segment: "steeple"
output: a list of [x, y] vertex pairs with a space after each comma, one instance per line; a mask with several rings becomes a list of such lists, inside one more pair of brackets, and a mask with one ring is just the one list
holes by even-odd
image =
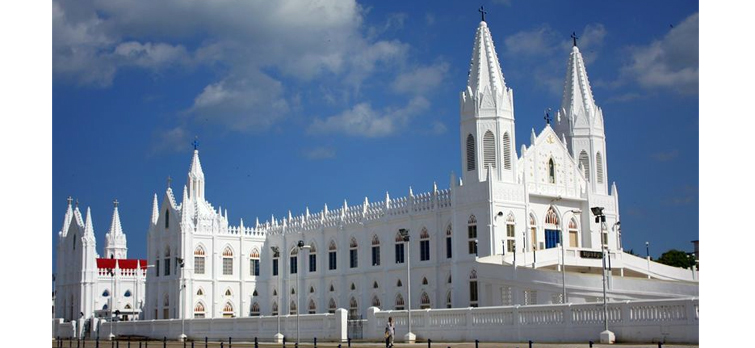
[[503, 93], [506, 88], [505, 82], [491, 35], [486, 22], [481, 20], [477, 29], [475, 39], [467, 85], [468, 89], [475, 95], [481, 92], [491, 91], [496, 94]]
[[68, 196], [67, 201], [67, 208], [66, 212], [64, 216], [63, 226], [60, 232], [60, 235], [63, 236], [67, 235], [70, 224], [73, 218], [73, 211], [72, 204], [73, 200], [71, 196]]
[[[594, 99], [582, 56], [577, 45], [573, 45], [568, 62], [560, 113], [559, 117], [565, 117], [574, 124], [585, 122], [591, 124], [597, 122], [594, 119], [599, 109], [596, 104]], [[578, 118], [584, 118], [582, 121]]]
[[493, 167], [495, 181], [514, 182], [516, 169], [515, 133], [513, 103], [513, 91], [506, 84], [488, 25], [484, 18], [484, 8], [479, 10], [483, 16], [476, 31], [467, 85], [460, 97], [461, 111], [460, 127], [462, 162], [462, 178], [467, 182], [482, 182], [488, 180], [485, 167]]
[[91, 211], [89, 207], [88, 206], [86, 214], [85, 229], [84, 233], [86, 237], [91, 237], [93, 241], [94, 239], [94, 234], [93, 225], [91, 217]]
[[199, 158], [198, 151], [198, 144], [195, 139], [194, 143], [194, 149], [193, 156], [188, 175], [188, 179], [187, 184], [189, 191], [189, 195], [193, 201], [197, 198], [204, 200], [204, 185], [205, 181], [204, 176]]
[[151, 221], [154, 226], [158, 223], [159, 215], [159, 208], [158, 204], [157, 195], [155, 194], [154, 193], [153, 200], [152, 214]]
[[104, 253], [106, 258], [110, 258], [123, 259], [127, 258], [127, 249], [126, 236], [123, 232], [119, 215], [118, 206], [119, 203], [117, 199], [113, 201], [114, 207], [110, 228], [106, 236], [105, 251]]
[[595, 102], [582, 55], [577, 44], [577, 35], [572, 34], [573, 45], [568, 61], [561, 106], [556, 116], [553, 127], [554, 131], [564, 139], [572, 156], [578, 163], [593, 193], [608, 194], [605, 136], [602, 110]]

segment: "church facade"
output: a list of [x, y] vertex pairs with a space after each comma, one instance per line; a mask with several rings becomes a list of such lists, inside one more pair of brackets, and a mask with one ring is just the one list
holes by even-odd
[[[288, 216], [246, 226], [242, 220], [238, 226], [229, 225], [227, 211], [215, 207], [205, 199], [205, 178], [196, 146], [179, 205], [170, 186], [159, 202], [155, 194], [148, 238], [148, 261], [156, 267], [149, 272], [144, 314], [147, 319], [231, 317], [330, 312], [344, 307], [352, 318], [364, 315], [370, 306], [385, 309], [434, 308], [597, 301], [601, 294], [602, 251], [611, 267], [607, 275], [609, 300], [698, 296], [695, 275], [622, 253], [619, 202], [616, 184], [609, 185], [603, 113], [594, 101], [581, 53], [575, 43], [568, 60], [561, 108], [539, 134], [530, 133], [530, 142], [517, 155], [513, 90], [506, 85], [487, 23], [483, 20], [477, 29], [467, 85], [461, 93], [460, 138], [462, 175], [451, 175], [449, 188], [399, 197], [385, 196], [385, 200], [338, 207]], [[599, 206], [604, 221], [596, 222], [592, 209]]]

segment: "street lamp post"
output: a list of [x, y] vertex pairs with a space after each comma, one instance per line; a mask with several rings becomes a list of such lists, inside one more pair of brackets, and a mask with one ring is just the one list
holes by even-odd
[[[113, 318], [113, 307], [115, 306], [115, 302], [114, 298], [117, 293], [115, 290], [115, 268], [111, 268], [107, 270], [111, 278], [111, 282], [110, 303], [110, 307], [109, 307], [111, 323], [110, 328], [109, 340], [114, 340], [115, 336], [113, 332], [115, 321]], [[112, 266], [115, 267], [115, 265]]]
[[[565, 271], [565, 239], [567, 238], [562, 237], [561, 244], [561, 257], [562, 263], [561, 267], [562, 275], [562, 303], [568, 303], [566, 288]], [[570, 212], [575, 215], [581, 215], [582, 211], [579, 209], [573, 209], [575, 210], [570, 210], [565, 213]], [[562, 235], [563, 237], [563, 230]]]
[[299, 252], [297, 252], [297, 262], [296, 283], [296, 287], [297, 291], [296, 298], [297, 311], [296, 314], [296, 328], [297, 332], [296, 337], [296, 347], [298, 348], [300, 343], [299, 326], [299, 315], [301, 310], [300, 303], [300, 295], [301, 291], [298, 276], [298, 265], [299, 261], [298, 260], [301, 256], [301, 250], [311, 250], [311, 245], [305, 245], [303, 240], [299, 240], [297, 245]]
[[403, 240], [406, 244], [407, 258], [407, 293], [408, 305], [407, 309], [408, 317], [408, 332], [404, 337], [406, 342], [410, 343], [414, 343], [416, 339], [416, 335], [412, 333], [411, 328], [411, 288], [410, 265], [410, 259], [411, 261], [410, 252], [410, 241], [409, 230], [405, 229], [400, 229], [399, 232]]
[[185, 280], [185, 276], [184, 259], [176, 257], [176, 261], [178, 265], [181, 269], [181, 281], [182, 283], [179, 292], [180, 299], [179, 304], [179, 315], [181, 318], [182, 333], [179, 337], [179, 341], [184, 342], [187, 337], [185, 334], [185, 315], [184, 311], [185, 303], [184, 305], [186, 283]]
[[607, 306], [606, 283], [606, 247], [604, 243], [603, 233], [607, 230], [605, 221], [606, 219], [603, 212], [604, 208], [602, 207], [592, 207], [591, 210], [595, 217], [595, 222], [600, 224], [600, 237], [601, 241], [602, 263], [603, 289], [604, 325], [604, 331], [600, 333], [600, 337], [601, 343], [605, 343], [610, 344], [615, 342], [615, 337], [614, 333], [608, 330], [608, 315]]
[[[284, 335], [281, 333], [280, 318], [280, 307], [281, 309], [280, 298], [281, 298], [280, 293], [281, 289], [280, 280], [281, 279], [279, 269], [275, 269], [278, 273], [277, 277], [279, 281], [278, 284], [278, 288], [277, 299], [276, 303], [278, 304], [278, 310], [276, 314], [277, 318], [277, 332], [274, 336], [275, 343], [282, 343]], [[271, 246], [271, 250], [273, 253], [273, 260], [280, 256], [280, 251], [279, 247], [275, 246]], [[280, 264], [278, 263], [277, 267], [279, 268]]]
[[647, 267], [648, 271], [647, 278], [649, 279], [651, 278], [650, 273], [650, 266], [649, 247], [649, 241], [646, 241], [646, 251]]

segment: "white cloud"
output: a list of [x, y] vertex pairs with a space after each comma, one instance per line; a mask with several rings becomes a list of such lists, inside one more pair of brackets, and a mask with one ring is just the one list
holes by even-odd
[[699, 14], [695, 13], [670, 30], [662, 39], [654, 41], [647, 46], [630, 48], [632, 61], [621, 69], [624, 76], [637, 81], [644, 88], [665, 88], [674, 90], [679, 93], [688, 94], [694, 94], [698, 93], [699, 63]]
[[338, 133], [353, 136], [360, 136], [372, 138], [389, 136], [394, 134], [400, 130], [403, 126], [407, 125], [412, 117], [429, 108], [430, 104], [424, 97], [414, 97], [404, 108], [394, 109], [387, 109], [380, 111], [373, 109], [369, 103], [359, 103], [352, 108], [341, 113], [324, 119], [316, 118], [307, 131], [314, 134], [321, 134]]
[[180, 45], [174, 46], [162, 43], [152, 44], [154, 43], [147, 43], [143, 44], [138, 42], [131, 41], [122, 43], [115, 47], [113, 54], [126, 60], [126, 64], [131, 64], [145, 68], [158, 69], [176, 63], [187, 63], [189, 59], [189, 55], [184, 47]]
[[425, 94], [438, 87], [444, 79], [449, 69], [449, 65], [446, 61], [428, 66], [420, 66], [411, 71], [405, 72], [397, 76], [392, 85], [393, 90], [400, 93]]
[[323, 146], [319, 146], [321, 147], [316, 147], [311, 149], [307, 149], [303, 151], [304, 157], [311, 160], [316, 160], [331, 159], [336, 157], [336, 152], [334, 148]]
[[506, 54], [513, 55], [528, 56], [549, 55], [558, 40], [558, 36], [556, 32], [551, 29], [548, 25], [543, 25], [532, 30], [518, 32], [505, 38], [504, 42], [505, 46]]
[[[357, 95], [364, 81], [378, 72], [404, 64], [410, 46], [398, 40], [386, 40], [366, 35], [363, 25], [364, 9], [354, 1], [330, 0], [303, 2], [291, 0], [263, 2], [166, 0], [157, 2], [144, 0], [118, 0], [78, 2], [53, 0], [53, 77], [89, 86], [106, 87], [111, 85], [120, 68], [133, 66], [157, 72], [176, 66], [210, 66], [221, 75], [208, 83], [185, 108], [197, 120], [215, 121], [236, 131], [268, 126], [286, 117], [296, 101], [290, 100], [285, 81], [304, 82], [327, 75], [339, 83], [331, 88], [339, 94], [350, 96]], [[402, 28], [406, 14], [393, 14], [387, 17], [383, 30], [396, 30]]]
[[184, 151], [186, 150], [190, 143], [190, 137], [184, 126], [178, 126], [174, 128], [166, 130], [159, 130], [152, 133], [152, 143], [150, 153], [152, 155], [163, 153], [170, 153]]
[[196, 97], [192, 106], [188, 112], [194, 116], [197, 122], [207, 122], [221, 125], [229, 129], [240, 131], [261, 130], [284, 118], [289, 110], [289, 103], [283, 96], [283, 88], [280, 82], [261, 73], [235, 75], [218, 82], [209, 85]]

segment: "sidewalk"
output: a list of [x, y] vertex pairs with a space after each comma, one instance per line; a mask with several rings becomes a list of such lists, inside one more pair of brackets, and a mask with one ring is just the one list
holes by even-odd
[[[114, 347], [123, 348], [163, 348], [163, 341], [126, 341], [112, 342], [105, 340], [100, 340], [99, 347], [104, 348]], [[532, 348], [590, 348], [589, 343], [543, 343], [533, 342]], [[480, 342], [477, 348], [529, 348], [528, 342], [513, 343], [507, 342]], [[634, 343], [618, 343], [610, 345], [606, 344], [594, 343], [592, 347], [597, 348], [615, 347], [620, 348], [657, 348], [659, 343], [646, 343], [642, 344]], [[475, 342], [432, 342], [431, 348], [475, 348]], [[235, 347], [240, 348], [254, 348], [254, 341], [232, 341], [231, 345], [226, 341], [222, 343], [223, 348]], [[351, 348], [384, 348], [384, 342], [352, 342]], [[182, 342], [166, 341], [165, 348], [175, 348], [192, 347], [192, 341]], [[428, 348], [427, 342], [411, 344], [399, 343], [394, 344], [394, 348]], [[696, 348], [700, 345], [670, 344], [663, 344], [662, 348]], [[317, 348], [338, 348], [340, 344], [333, 342], [318, 342]], [[258, 348], [283, 348], [282, 344], [276, 344], [265, 342], [258, 344]], [[95, 348], [96, 341], [79, 342], [78, 348]], [[216, 348], [221, 347], [221, 343], [217, 341], [208, 341], [207, 348]], [[204, 340], [196, 340], [193, 348], [205, 348]], [[300, 348], [315, 348], [311, 342], [301, 343]], [[63, 340], [62, 348], [69, 348], [68, 340]], [[72, 340], [69, 344], [73, 348], [77, 347], [77, 340]], [[287, 341], [286, 348], [295, 348], [295, 344]], [[348, 348], [347, 343], [341, 343], [339, 348]], [[53, 341], [52, 347], [57, 348], [57, 342]]]

